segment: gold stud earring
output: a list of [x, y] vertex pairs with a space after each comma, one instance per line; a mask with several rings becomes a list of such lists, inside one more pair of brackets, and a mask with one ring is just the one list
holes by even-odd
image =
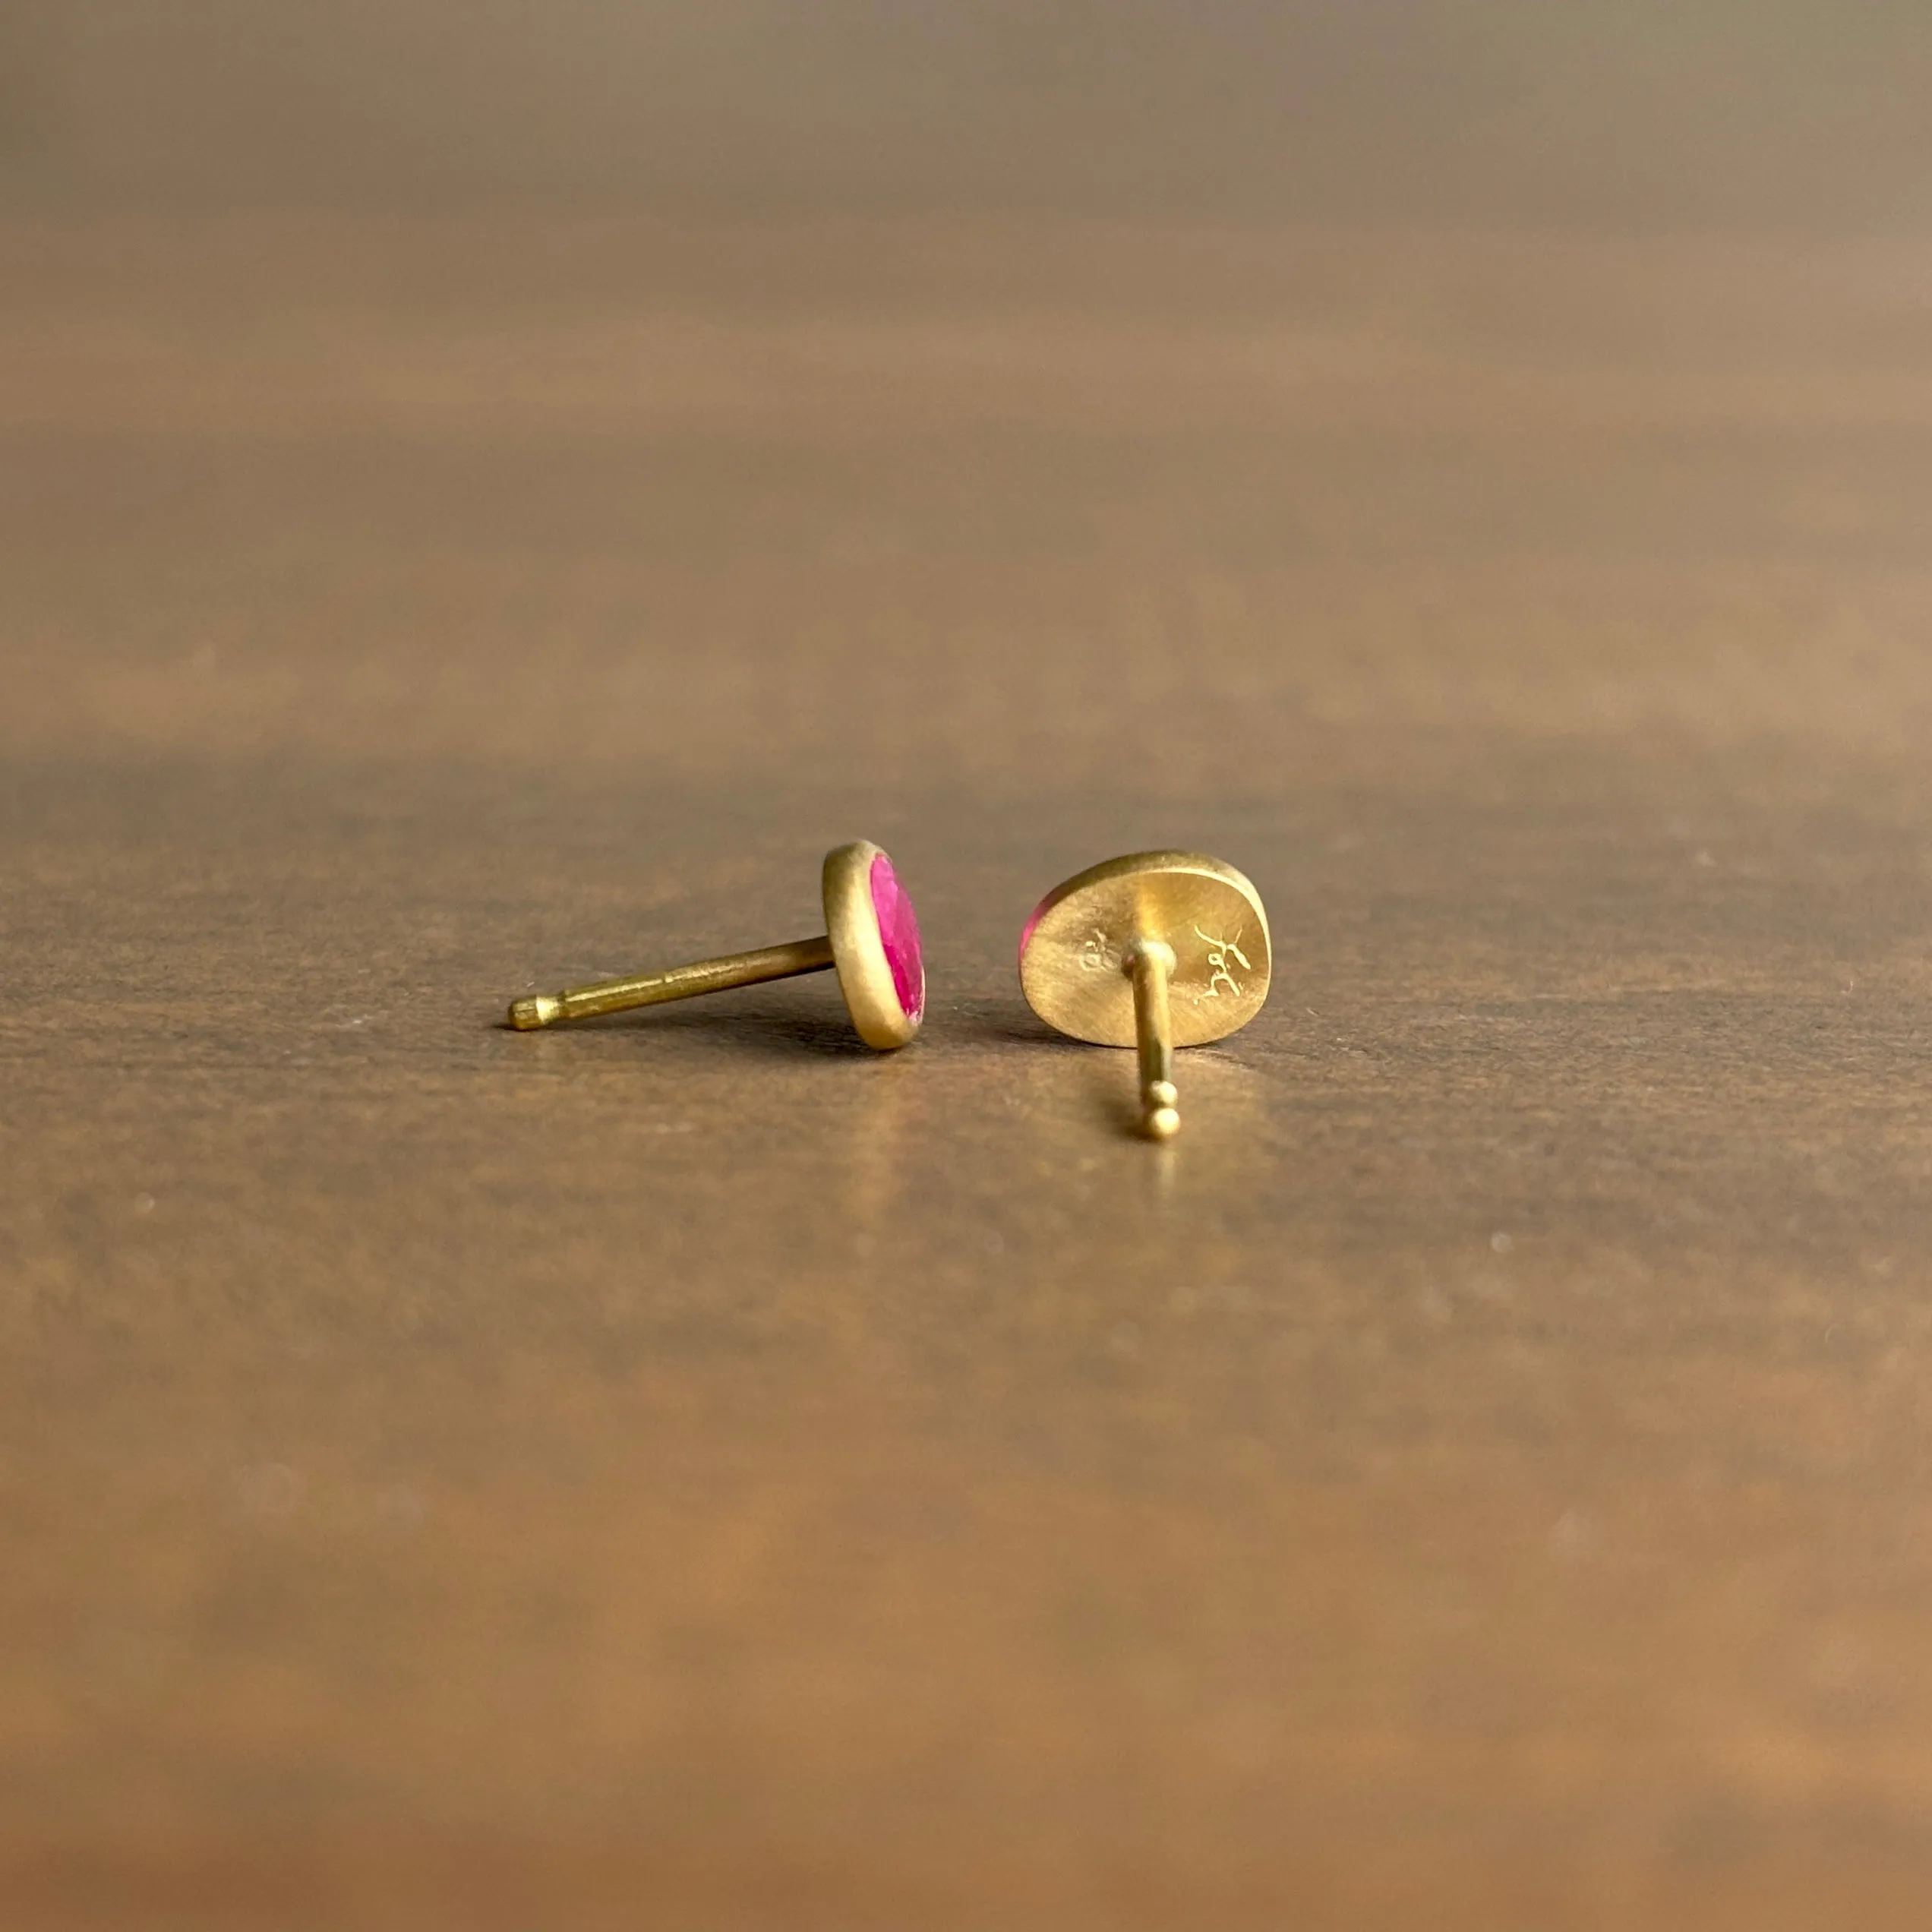
[[518, 999], [510, 1005], [508, 1024], [522, 1031], [811, 972], [835, 969], [855, 1028], [867, 1045], [883, 1050], [903, 1046], [914, 1037], [922, 1020], [926, 990], [917, 917], [889, 856], [876, 845], [861, 841], [837, 848], [826, 855], [822, 874], [826, 932], [823, 936], [630, 977]]
[[1036, 908], [1021, 936], [1020, 974], [1023, 992], [1034, 1014], [1059, 1031], [1093, 1044], [1138, 1046], [1143, 1129], [1157, 1140], [1172, 1138], [1180, 1125], [1173, 1065], [1174, 1048], [1217, 1040], [1248, 1023], [1266, 1000], [1272, 966], [1266, 914], [1252, 883], [1233, 867], [1204, 854], [1159, 851], [1119, 857], [1091, 867], [1058, 886]]

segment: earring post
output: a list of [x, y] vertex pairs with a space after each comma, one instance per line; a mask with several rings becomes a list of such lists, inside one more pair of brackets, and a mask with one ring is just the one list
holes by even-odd
[[1151, 1138], [1166, 1141], [1178, 1132], [1177, 1091], [1173, 1079], [1173, 1047], [1169, 988], [1176, 961], [1173, 950], [1164, 942], [1143, 938], [1132, 948], [1126, 966], [1132, 982], [1144, 1130]]
[[553, 1024], [658, 1004], [737, 987], [831, 969], [835, 963], [830, 936], [822, 936], [674, 967], [653, 974], [590, 983], [549, 995], [530, 995], [513, 1002], [508, 1012], [508, 1026], [516, 1031], [537, 1031]]

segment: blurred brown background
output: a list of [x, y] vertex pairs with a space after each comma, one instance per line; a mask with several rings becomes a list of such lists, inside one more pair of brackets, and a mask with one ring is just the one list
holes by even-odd
[[[1932, 1103], [1926, 1077], [1932, 959], [1932, 26], [1906, 5], [791, 5], [76, 4], [0, 6], [0, 1919], [10, 1927], [1776, 1927], [1918, 1926], [1932, 1883]], [[1018, 999], [1012, 951], [1039, 894], [1097, 857], [1166, 844], [1210, 849], [1251, 873], [1274, 920], [1276, 992], [1252, 1027], [1183, 1061], [1184, 1136], [1160, 1151], [1127, 1134], [1128, 1066], [1048, 1037]], [[930, 1019], [903, 1056], [858, 1050], [823, 979], [531, 1038], [495, 1024], [511, 994], [808, 931], [823, 848], [860, 835], [892, 847], [927, 927]]]
[[1740, 222], [1772, 229], [1893, 226], [1927, 216], [1932, 146], [1924, 110], [1932, 68], [1922, 10], [1899, 0], [1842, 9], [1814, 0], [1629, 0], [1614, 7], [1507, 5], [1495, 0], [1211, 0], [1185, 8], [1161, 0], [971, 0], [961, 5], [729, 0], [699, 4], [337, 0], [298, 9], [211, 0], [14, 0], [5, 14], [4, 140], [18, 197], [145, 207], [421, 209], [586, 207], [623, 210], [929, 213], [938, 209], [1059, 216], [1690, 228]]

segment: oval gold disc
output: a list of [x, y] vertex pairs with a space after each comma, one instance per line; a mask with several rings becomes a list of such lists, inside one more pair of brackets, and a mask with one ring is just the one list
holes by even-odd
[[1173, 1039], [1178, 1047], [1223, 1038], [1247, 1023], [1264, 1002], [1271, 975], [1271, 952], [1266, 916], [1252, 883], [1235, 869], [1204, 854], [1162, 851], [1129, 855], [1090, 868], [1059, 886], [1036, 909], [1021, 939], [1020, 971], [1023, 993], [1036, 1015], [1062, 1032], [1089, 1043], [1123, 1047], [1135, 1043], [1135, 999], [1126, 964], [1137, 940], [1161, 940], [1172, 949], [1176, 961], [1170, 991]]

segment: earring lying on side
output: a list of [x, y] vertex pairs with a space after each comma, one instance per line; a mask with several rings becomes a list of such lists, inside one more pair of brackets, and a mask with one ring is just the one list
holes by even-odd
[[889, 857], [876, 846], [862, 841], [838, 847], [826, 855], [822, 876], [827, 932], [822, 936], [630, 977], [517, 999], [509, 1008], [508, 1024], [517, 1031], [535, 1031], [564, 1021], [630, 1009], [799, 974], [835, 969], [855, 1028], [865, 1044], [883, 1050], [903, 1046], [915, 1036], [923, 1017], [926, 988], [917, 917]]
[[1058, 886], [1036, 908], [1021, 936], [1020, 977], [1028, 1005], [1046, 1024], [1077, 1039], [1106, 1046], [1138, 1047], [1143, 1130], [1156, 1140], [1172, 1138], [1180, 1125], [1173, 1064], [1174, 1048], [1217, 1040], [1247, 1024], [1266, 1000], [1272, 966], [1266, 914], [1252, 883], [1233, 867], [1201, 854], [1159, 851], [1128, 855], [1092, 867]]

